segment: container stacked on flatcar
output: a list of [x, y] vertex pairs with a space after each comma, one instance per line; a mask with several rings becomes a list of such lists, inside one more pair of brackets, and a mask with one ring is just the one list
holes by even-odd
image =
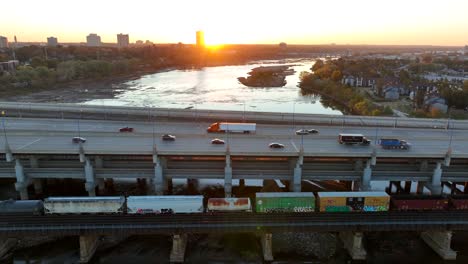
[[212, 212], [251, 212], [252, 208], [251, 203], [249, 198], [245, 197], [246, 198], [209, 198], [207, 204], [207, 211]]
[[468, 210], [468, 195], [453, 195], [455, 196], [451, 196], [449, 200], [449, 207], [454, 210]]
[[387, 193], [383, 192], [317, 192], [317, 207], [319, 208], [318, 212], [348, 212], [355, 211], [364, 212], [389, 211], [390, 197]]
[[40, 200], [7, 200], [3, 201], [0, 201], [0, 214], [3, 215], [13, 215], [11, 214], [20, 215], [42, 215], [44, 207], [43, 206], [43, 202]]
[[448, 198], [443, 196], [425, 195], [396, 195], [392, 197], [392, 209], [399, 211], [407, 211], [414, 210], [418, 211], [429, 210], [447, 210], [449, 207], [449, 202]]
[[124, 212], [125, 208], [125, 196], [102, 196], [100, 197], [52, 197], [44, 199], [44, 204], [45, 214], [115, 214]]
[[129, 196], [127, 199], [127, 214], [161, 214], [184, 213], [204, 213], [203, 200], [203, 196], [201, 195], [188, 196], [178, 195], [172, 195], [168, 196]]
[[284, 193], [278, 192], [276, 193], [256, 193], [256, 212], [260, 213], [283, 212], [315, 212], [315, 197], [312, 192], [290, 193]]

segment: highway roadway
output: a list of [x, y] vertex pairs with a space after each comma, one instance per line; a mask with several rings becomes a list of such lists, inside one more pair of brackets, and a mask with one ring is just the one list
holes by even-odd
[[[5, 138], [13, 153], [45, 153], [76, 154], [79, 150], [79, 145], [72, 143], [71, 137], [80, 135], [88, 140], [82, 145], [86, 154], [151, 154], [155, 142], [159, 154], [190, 155], [223, 155], [226, 150], [226, 145], [212, 145], [211, 140], [216, 137], [223, 139], [229, 144], [229, 149], [233, 155], [297, 156], [302, 146], [306, 156], [356, 156], [369, 157], [375, 149], [378, 157], [444, 157], [450, 145], [454, 158], [468, 158], [468, 133], [462, 130], [400, 128], [390, 128], [330, 126], [275, 125], [257, 124], [257, 132], [253, 134], [214, 134], [205, 132], [210, 123], [202, 122], [156, 122], [106, 121], [88, 120], [5, 118], [5, 129], [6, 135], [0, 136], [0, 151], [5, 153]], [[375, 139], [382, 137], [395, 137], [409, 141], [412, 145], [411, 150], [384, 150], [379, 147], [374, 147]], [[370, 146], [348, 146], [338, 144], [336, 136], [340, 133], [362, 133], [374, 142]], [[303, 128], [319, 130], [319, 134], [313, 134], [302, 136], [295, 135], [295, 130]], [[173, 142], [162, 141], [161, 135], [166, 133], [174, 135], [178, 138]], [[277, 142], [285, 145], [285, 149], [269, 149], [268, 144], [272, 142]], [[127, 126], [133, 127], [136, 131], [132, 133], [124, 133], [118, 132], [119, 128]]]

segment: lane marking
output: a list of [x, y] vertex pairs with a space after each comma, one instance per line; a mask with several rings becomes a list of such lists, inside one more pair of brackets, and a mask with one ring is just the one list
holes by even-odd
[[17, 150], [25, 148], [41, 140], [41, 138], [38, 139], [33, 141], [22, 146], [16, 149], [19, 149]]

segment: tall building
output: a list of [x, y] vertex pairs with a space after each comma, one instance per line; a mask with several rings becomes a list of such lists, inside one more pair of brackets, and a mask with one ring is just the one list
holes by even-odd
[[117, 34], [117, 41], [118, 47], [128, 47], [129, 45], [129, 36], [128, 34], [124, 34], [120, 33], [121, 34]]
[[58, 39], [55, 37], [51, 37], [53, 36], [47, 38], [47, 46], [54, 47], [56, 47], [58, 44]]
[[87, 38], [87, 46], [93, 47], [97, 47], [101, 46], [101, 37], [98, 35], [94, 33], [90, 33], [86, 38]]
[[203, 48], [205, 46], [204, 33], [203, 31], [197, 31], [196, 34], [196, 46], [200, 48]]
[[0, 48], [8, 48], [8, 41], [7, 37], [1, 36], [0, 37]]

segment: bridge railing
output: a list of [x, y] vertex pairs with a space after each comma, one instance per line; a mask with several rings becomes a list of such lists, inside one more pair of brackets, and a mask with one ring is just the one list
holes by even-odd
[[391, 127], [431, 128], [436, 129], [468, 129], [468, 121], [460, 120], [389, 117], [334, 115], [292, 113], [240, 111], [214, 110], [190, 109], [161, 108], [143, 107], [113, 106], [78, 104], [60, 104], [34, 103], [0, 102], [0, 110], [5, 111], [7, 116], [14, 117], [25, 117], [72, 118], [95, 119], [102, 120], [106, 119], [113, 120], [129, 120], [150, 121], [163, 118], [166, 119], [188, 119], [192, 120], [214, 122], [223, 121], [246, 122], [269, 123], [296, 124], [313, 124], [337, 126], [368, 126]]

